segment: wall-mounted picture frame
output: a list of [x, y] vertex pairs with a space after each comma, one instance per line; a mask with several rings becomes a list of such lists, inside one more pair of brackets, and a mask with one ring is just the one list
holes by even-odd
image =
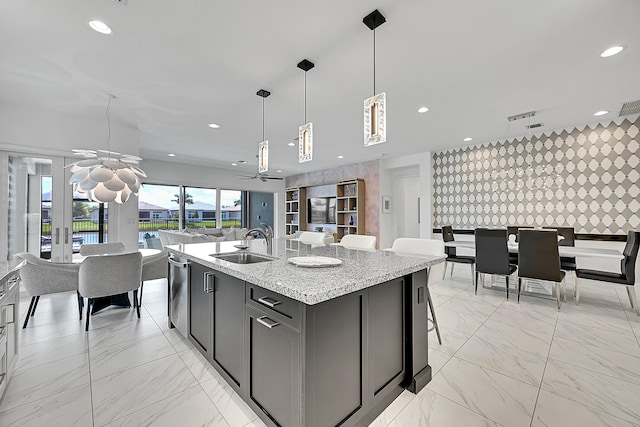
[[390, 214], [391, 212], [391, 198], [388, 196], [382, 196], [382, 213], [385, 214]]

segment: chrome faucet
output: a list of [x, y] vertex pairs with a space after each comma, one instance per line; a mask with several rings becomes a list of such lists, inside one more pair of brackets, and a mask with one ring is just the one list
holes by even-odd
[[272, 246], [274, 234], [273, 235], [273, 230], [269, 225], [264, 223], [259, 223], [266, 228], [264, 230], [259, 227], [252, 228], [245, 232], [242, 237], [245, 238], [250, 234], [254, 232], [261, 234], [265, 239], [267, 247], [267, 254], [272, 256]]

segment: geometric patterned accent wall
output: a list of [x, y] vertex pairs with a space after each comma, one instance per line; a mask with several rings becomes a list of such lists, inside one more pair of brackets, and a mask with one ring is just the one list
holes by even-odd
[[472, 230], [478, 227], [504, 227], [508, 225], [531, 226], [573, 226], [576, 233], [593, 234], [625, 234], [630, 230], [640, 230], [640, 116], [628, 116], [606, 124], [598, 124], [433, 153], [434, 183], [434, 229], [449, 224], [456, 229]]

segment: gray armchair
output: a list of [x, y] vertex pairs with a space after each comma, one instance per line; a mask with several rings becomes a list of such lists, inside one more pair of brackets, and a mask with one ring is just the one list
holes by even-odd
[[90, 309], [94, 299], [133, 291], [134, 306], [137, 310], [137, 315], [140, 319], [140, 309], [138, 302], [137, 290], [140, 286], [142, 267], [142, 255], [138, 252], [133, 253], [97, 256], [87, 257], [80, 266], [78, 288], [81, 297], [87, 297], [86, 332], [89, 327]]
[[[22, 283], [27, 294], [32, 297], [23, 326], [23, 329], [27, 327], [29, 318], [34, 316], [37, 305], [41, 295], [62, 292], [78, 290], [78, 279], [80, 264], [57, 263], [48, 261], [35, 256], [31, 253], [23, 252], [15, 255], [15, 258], [24, 262], [19, 272]], [[78, 295], [78, 304], [80, 321], [82, 318], [82, 308], [83, 302], [82, 298]]]
[[124, 252], [125, 248], [124, 244], [121, 242], [111, 242], [109, 243], [83, 244], [80, 248], [80, 255], [83, 256], [101, 255], [121, 253]]
[[168, 252], [165, 248], [160, 253], [144, 257], [142, 261], [142, 273], [140, 291], [140, 296], [138, 305], [142, 305], [142, 297], [144, 281], [167, 278], [168, 272], [168, 264], [167, 260]]

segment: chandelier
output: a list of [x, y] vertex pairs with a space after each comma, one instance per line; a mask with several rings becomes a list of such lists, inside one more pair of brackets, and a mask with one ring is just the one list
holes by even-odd
[[111, 151], [110, 146], [110, 139], [111, 135], [109, 109], [114, 96], [109, 94], [106, 115], [108, 125], [107, 150], [98, 150], [76, 149], [72, 150], [74, 157], [79, 157], [83, 159], [66, 166], [72, 174], [69, 183], [74, 186], [74, 191], [81, 194], [85, 194], [90, 201], [102, 203], [114, 201], [120, 204], [125, 203], [133, 193], [137, 196], [141, 184], [140, 178], [147, 175], [137, 166], [142, 159], [137, 156]]

